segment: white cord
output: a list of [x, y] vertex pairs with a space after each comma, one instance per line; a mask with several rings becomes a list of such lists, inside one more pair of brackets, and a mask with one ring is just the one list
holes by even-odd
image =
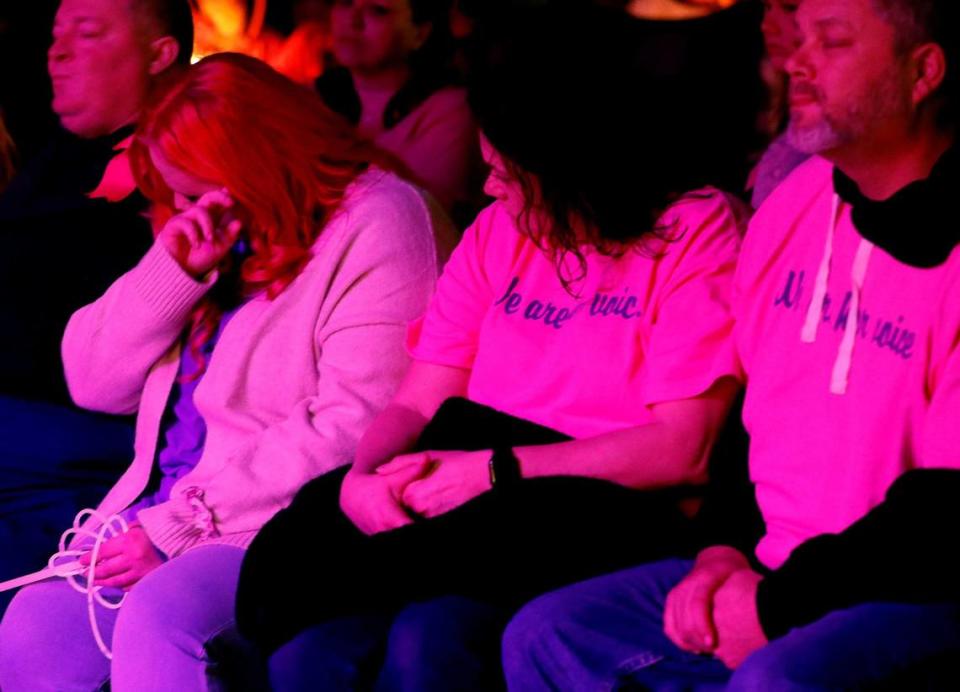
[[[116, 601], [107, 600], [100, 592], [102, 587], [94, 585], [96, 578], [96, 567], [102, 543], [108, 539], [129, 531], [129, 526], [122, 516], [116, 515], [105, 517], [94, 509], [83, 509], [76, 516], [71, 528], [63, 532], [60, 538], [58, 552], [51, 556], [48, 562], [49, 569], [56, 569], [58, 560], [70, 557], [78, 557], [84, 554], [85, 550], [68, 549], [67, 545], [77, 536], [92, 538], [94, 542], [90, 554], [89, 568], [86, 569], [85, 583], [81, 584], [77, 577], [82, 576], [82, 567], [63, 575], [69, 585], [77, 591], [86, 595], [88, 617], [92, 633], [100, 651], [108, 660], [112, 660], [112, 653], [104, 641], [97, 623], [94, 605], [95, 603], [107, 609], [114, 610], [119, 609], [126, 598], [125, 593]], [[82, 525], [87, 517], [99, 523], [100, 527], [96, 532]]]
[[[49, 558], [47, 568], [30, 574], [0, 583], [0, 592], [18, 588], [37, 582], [56, 577], [65, 578], [72, 588], [86, 595], [89, 623], [99, 649], [108, 660], [112, 660], [112, 653], [103, 640], [95, 616], [94, 604], [113, 610], [119, 609], [124, 601], [127, 594], [122, 595], [118, 601], [110, 601], [100, 594], [101, 586], [93, 586], [96, 579], [96, 566], [99, 556], [100, 547], [105, 540], [126, 532], [130, 529], [123, 517], [116, 515], [106, 518], [94, 509], [83, 509], [74, 519], [73, 526], [61, 535], [58, 552]], [[75, 536], [84, 536], [93, 539], [93, 550], [68, 549], [67, 546]], [[101, 527], [96, 532], [82, 525], [85, 518], [90, 518], [98, 522]], [[64, 558], [78, 558], [88, 552], [90, 556], [89, 567], [84, 567], [78, 559], [62, 562]], [[81, 584], [76, 577], [85, 575], [86, 584]]]

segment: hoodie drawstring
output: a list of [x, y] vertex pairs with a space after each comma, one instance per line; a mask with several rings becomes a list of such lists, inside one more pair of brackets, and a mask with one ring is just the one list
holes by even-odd
[[818, 327], [821, 321], [824, 301], [827, 291], [835, 232], [839, 214], [841, 201], [839, 195], [834, 195], [823, 255], [816, 277], [812, 301], [809, 306], [801, 334], [801, 341], [805, 343], [813, 343], [816, 339]]
[[[830, 389], [832, 394], [842, 395], [846, 393], [859, 324], [859, 312], [861, 294], [873, 247], [872, 243], [861, 237], [851, 269], [851, 299], [843, 336], [831, 374]], [[823, 306], [828, 287], [835, 233], [841, 208], [841, 200], [839, 195], [834, 195], [831, 214], [823, 256], [818, 270], [812, 298], [801, 333], [801, 342], [812, 343], [816, 340], [818, 326], [822, 319]]]

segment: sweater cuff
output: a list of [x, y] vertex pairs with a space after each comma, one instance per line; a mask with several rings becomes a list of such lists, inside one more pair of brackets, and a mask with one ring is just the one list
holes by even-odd
[[200, 283], [182, 269], [160, 242], [156, 240], [135, 269], [135, 286], [142, 299], [166, 321], [177, 323], [183, 322], [196, 304], [217, 280], [218, 274], [215, 270]]
[[172, 499], [159, 505], [138, 511], [137, 517], [153, 544], [169, 558], [177, 556], [207, 538], [203, 527], [196, 523], [193, 510], [187, 503], [177, 499]]

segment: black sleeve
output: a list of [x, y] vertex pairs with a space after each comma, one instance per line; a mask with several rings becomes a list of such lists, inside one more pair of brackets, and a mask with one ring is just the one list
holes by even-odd
[[310, 481], [298, 492], [291, 505], [277, 513], [259, 532], [247, 550], [241, 567], [236, 602], [236, 620], [239, 631], [264, 651], [272, 652], [299, 632], [319, 620], [320, 602], [325, 598], [336, 598], [338, 594], [324, 592], [323, 573], [337, 571], [336, 563], [354, 552], [357, 542], [363, 540], [362, 535], [339, 509], [339, 491], [348, 467], [341, 467]]
[[960, 563], [956, 556], [956, 540], [960, 526], [955, 506], [960, 493], [960, 470], [909, 470], [892, 485], [884, 502], [842, 533], [821, 535], [799, 545], [783, 565], [759, 584], [757, 606], [762, 627], [770, 640], [786, 634], [790, 629], [808, 624], [833, 611], [866, 602], [885, 601], [916, 603], [960, 600]]
[[709, 480], [702, 507], [696, 518], [697, 540], [700, 548], [716, 545], [726, 545], [736, 548], [752, 561], [753, 551], [763, 532], [764, 524], [756, 500], [754, 487], [749, 477], [747, 452], [749, 439], [742, 423], [742, 409], [743, 399], [741, 394], [733, 407], [714, 447], [709, 464]]

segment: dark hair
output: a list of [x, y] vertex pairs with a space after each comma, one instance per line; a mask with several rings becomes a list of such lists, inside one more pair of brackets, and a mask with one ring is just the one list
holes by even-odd
[[452, 0], [409, 0], [413, 22], [419, 25], [431, 23], [431, 31], [425, 42], [410, 57], [410, 66], [415, 78], [420, 79], [427, 75], [430, 81], [447, 82], [449, 78], [450, 65], [453, 53], [453, 42], [449, 25]]
[[895, 30], [897, 51], [906, 52], [920, 44], [930, 42], [938, 44], [946, 55], [947, 70], [944, 82], [937, 93], [942, 104], [939, 114], [940, 125], [950, 128], [956, 128], [960, 112], [960, 3], [956, 0], [873, 0], [874, 6], [880, 14]]
[[179, 48], [176, 62], [182, 66], [189, 66], [193, 50], [194, 34], [193, 16], [192, 12], [193, 0], [130, 0], [130, 9], [133, 14], [148, 32], [158, 34], [162, 36], [171, 36], [177, 41]]
[[452, 0], [409, 0], [413, 22], [417, 24], [422, 24], [426, 22], [441, 23], [448, 18]]
[[[656, 226], [663, 210], [683, 193], [707, 184], [704, 168], [698, 165], [697, 120], [710, 114], [688, 113], [674, 80], [656, 76], [641, 66], [636, 47], [641, 38], [634, 20], [621, 11], [585, 4], [566, 3], [515, 11], [510, 22], [487, 23], [472, 52], [468, 83], [470, 104], [482, 132], [504, 160], [507, 170], [523, 187], [526, 206], [517, 223], [530, 234], [530, 214], [535, 210], [548, 215], [551, 226], [532, 239], [556, 256], [573, 254], [584, 268], [580, 247], [584, 240], [605, 254], [620, 254], [645, 236], [672, 237], [673, 229]], [[574, 231], [577, 227], [589, 235], [585, 238]]]

